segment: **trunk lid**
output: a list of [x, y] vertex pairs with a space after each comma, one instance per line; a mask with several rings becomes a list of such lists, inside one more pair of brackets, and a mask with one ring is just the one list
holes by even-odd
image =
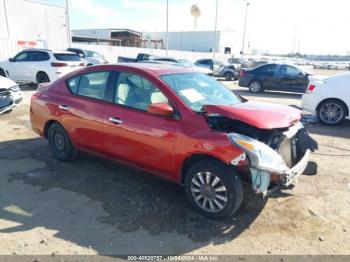
[[233, 120], [237, 120], [258, 128], [262, 129], [266, 129], [285, 128], [289, 127], [301, 119], [301, 111], [295, 108], [288, 106], [281, 105], [262, 102], [249, 101], [237, 104], [229, 106], [221, 105], [206, 105], [203, 107], [203, 111], [210, 115], [214, 114], [224, 116], [229, 118]]

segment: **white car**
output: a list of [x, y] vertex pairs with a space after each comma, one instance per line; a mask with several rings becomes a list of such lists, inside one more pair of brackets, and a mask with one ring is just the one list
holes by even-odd
[[109, 62], [100, 54], [94, 51], [86, 50], [78, 48], [69, 48], [66, 50], [77, 54], [81, 57], [81, 58], [86, 66], [98, 65], [99, 64], [105, 64]]
[[52, 82], [64, 75], [72, 71], [83, 67], [84, 65], [79, 56], [74, 53], [65, 51], [55, 51], [44, 49], [26, 49], [17, 54], [16, 56], [5, 61], [0, 61], [0, 76], [8, 77], [17, 82], [29, 82], [37, 84], [47, 82]]
[[18, 85], [13, 81], [11, 79], [0, 76], [0, 114], [1, 114], [10, 110], [14, 107], [18, 106], [22, 101], [22, 96], [21, 91]]
[[319, 80], [311, 81], [309, 84], [305, 94], [303, 95], [302, 100], [302, 108], [307, 111], [317, 114], [319, 120], [323, 123], [329, 125], [336, 125], [343, 121], [347, 117], [349, 117], [350, 101], [350, 72]]

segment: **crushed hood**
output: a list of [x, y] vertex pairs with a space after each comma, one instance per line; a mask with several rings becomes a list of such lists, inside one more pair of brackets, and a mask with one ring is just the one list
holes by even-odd
[[227, 117], [231, 119], [240, 121], [255, 127], [262, 129], [268, 129], [283, 128], [290, 127], [292, 124], [301, 119], [301, 111], [293, 107], [269, 103], [250, 101], [245, 102], [229, 106], [221, 105], [205, 105], [202, 110], [209, 115], [215, 114]]

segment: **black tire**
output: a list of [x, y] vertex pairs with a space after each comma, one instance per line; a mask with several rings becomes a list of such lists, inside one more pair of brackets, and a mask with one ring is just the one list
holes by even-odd
[[[200, 213], [211, 218], [218, 219], [222, 219], [230, 216], [234, 214], [240, 206], [243, 200], [243, 189], [241, 181], [236, 172], [221, 162], [209, 159], [210, 160], [203, 160], [196, 162], [190, 167], [186, 173], [185, 182], [186, 193], [189, 200], [196, 210]], [[192, 192], [199, 189], [203, 194], [214, 193], [216, 197], [219, 193], [221, 197], [226, 198], [226, 202], [223, 204], [222, 200], [212, 196], [206, 200], [208, 198], [203, 197], [203, 202], [206, 201], [204, 205], [206, 209], [198, 202], [201, 200], [196, 200], [201, 193]], [[198, 175], [203, 173], [207, 174], [209, 172], [211, 175], [211, 180], [209, 180], [209, 184], [205, 183], [201, 184], [201, 187], [197, 187], [194, 181], [199, 182]], [[224, 186], [226, 191], [221, 193], [206, 191], [208, 187], [210, 188], [216, 178], [219, 178], [220, 182], [213, 187], [212, 190], [220, 188]], [[221, 208], [213, 201], [220, 200], [219, 202], [222, 206]], [[216, 210], [212, 209], [214, 206]]]
[[231, 72], [226, 72], [224, 75], [226, 81], [230, 81], [234, 78], [234, 74]]
[[256, 80], [254, 80], [249, 83], [249, 88], [250, 92], [255, 93], [259, 93], [263, 91], [263, 86], [261, 82], [262, 81]]
[[54, 123], [50, 125], [50, 126], [47, 133], [47, 136], [50, 148], [52, 153], [55, 158], [61, 161], [70, 161], [76, 158], [77, 154], [77, 150], [75, 149], [68, 136], [65, 130], [61, 125], [57, 123]]
[[323, 101], [317, 108], [317, 116], [320, 122], [326, 125], [333, 126], [340, 124], [344, 119], [346, 116], [348, 112], [346, 107], [344, 103], [338, 100], [332, 99], [328, 99], [330, 100]]
[[0, 69], [0, 76], [7, 77], [4, 70], [1, 68]]
[[38, 84], [43, 83], [50, 82], [50, 80], [47, 74], [43, 72], [39, 72], [36, 77], [36, 83]]

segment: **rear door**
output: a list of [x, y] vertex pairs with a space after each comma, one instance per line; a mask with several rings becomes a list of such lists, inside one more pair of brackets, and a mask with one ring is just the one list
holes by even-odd
[[111, 157], [146, 170], [152, 171], [160, 176], [165, 176], [174, 172], [174, 147], [178, 125], [178, 120], [174, 118], [164, 117], [151, 114], [147, 112], [148, 106], [152, 103], [170, 103], [166, 97], [157, 86], [144, 76], [138, 74], [126, 72], [118, 72], [119, 76], [115, 86], [115, 91], [113, 97], [113, 103], [108, 105], [105, 112], [105, 123], [104, 148], [105, 154]]
[[113, 74], [109, 71], [97, 71], [80, 75], [67, 80], [67, 87], [70, 93], [63, 93], [59, 103], [59, 112], [61, 121], [67, 130], [72, 140], [77, 147], [86, 150], [101, 153], [103, 145], [103, 136], [104, 114], [107, 102], [105, 100], [111, 80]]
[[257, 79], [259, 79], [263, 84], [264, 89], [267, 90], [272, 90], [276, 89], [277, 83], [279, 80], [279, 78], [278, 73], [279, 69], [278, 65], [273, 64], [269, 64], [267, 65], [261, 66], [261, 67], [254, 70], [256, 71], [255, 74], [257, 75]]

